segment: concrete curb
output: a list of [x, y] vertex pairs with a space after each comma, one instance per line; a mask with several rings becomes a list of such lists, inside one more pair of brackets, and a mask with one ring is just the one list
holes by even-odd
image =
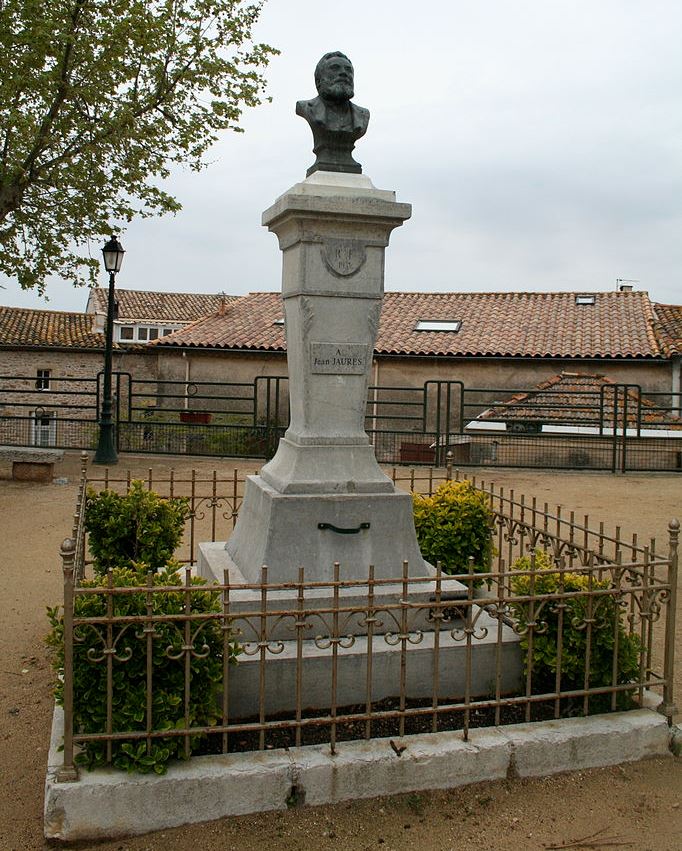
[[336, 756], [330, 756], [328, 745], [194, 758], [186, 763], [174, 764], [165, 776], [131, 775], [109, 769], [81, 773], [81, 779], [74, 783], [56, 783], [56, 772], [61, 762], [58, 747], [62, 737], [63, 715], [60, 708], [55, 709], [45, 791], [44, 829], [46, 838], [68, 841], [119, 837], [242, 814], [284, 809], [293, 804], [317, 805], [355, 799], [458, 786], [511, 776], [532, 777], [628, 762], [656, 756], [670, 756], [670, 730], [664, 717], [649, 709], [580, 718], [471, 730], [468, 742], [463, 742], [459, 731], [403, 737], [399, 742], [406, 747], [399, 757], [386, 739], [340, 743]]

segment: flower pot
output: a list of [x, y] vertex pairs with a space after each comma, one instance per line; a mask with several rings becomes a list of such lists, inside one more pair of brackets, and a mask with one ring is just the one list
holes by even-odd
[[212, 415], [210, 412], [196, 411], [191, 411], [187, 410], [185, 411], [180, 411], [180, 421], [184, 423], [201, 424], [207, 424], [211, 422]]

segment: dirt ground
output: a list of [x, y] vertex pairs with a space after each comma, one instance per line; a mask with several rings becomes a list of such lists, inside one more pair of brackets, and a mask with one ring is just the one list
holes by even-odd
[[[488, 849], [625, 848], [673, 851], [682, 847], [682, 760], [670, 757], [606, 769], [567, 774], [542, 780], [487, 783], [452, 791], [441, 791], [229, 819], [123, 840], [78, 846], [106, 851], [158, 851], [211, 851], [279, 849], [363, 851], [370, 848], [395, 849]], [[46, 848], [42, 835], [43, 786], [52, 706], [49, 661], [42, 641], [47, 628], [44, 608], [60, 600], [60, 543], [70, 532], [77, 488], [78, 454], [73, 452], [55, 472], [69, 481], [47, 485], [11, 482], [9, 466], [0, 466], [0, 540], [3, 552], [0, 598], [2, 649], [0, 679], [0, 851], [34, 851]], [[610, 530], [619, 524], [626, 533], [637, 532], [641, 540], [666, 538], [668, 520], [682, 516], [682, 477], [674, 474], [626, 475], [522, 471], [481, 471], [482, 477], [584, 516], [588, 512], [592, 525], [604, 520]], [[152, 465], [155, 475], [169, 471], [233, 469], [234, 463], [212, 459], [154, 459], [123, 456], [118, 468], [140, 476]], [[676, 695], [682, 698], [682, 615], [678, 617]]]

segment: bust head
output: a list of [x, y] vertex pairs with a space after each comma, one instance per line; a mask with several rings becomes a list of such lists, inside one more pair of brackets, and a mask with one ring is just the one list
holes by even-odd
[[341, 51], [326, 53], [319, 61], [315, 70], [315, 82], [318, 93], [324, 100], [339, 102], [349, 101], [354, 95], [354, 71], [352, 63]]

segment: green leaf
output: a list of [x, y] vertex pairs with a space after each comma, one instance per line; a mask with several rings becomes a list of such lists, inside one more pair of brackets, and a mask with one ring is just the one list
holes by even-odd
[[0, 272], [17, 279], [22, 287], [43, 290], [49, 273], [79, 285], [95, 282], [100, 263], [88, 251], [89, 243], [109, 236], [112, 223], [123, 225], [131, 219], [179, 211], [179, 201], [159, 186], [178, 164], [197, 171], [205, 166], [208, 149], [224, 130], [238, 130], [243, 108], [261, 104], [265, 83], [262, 73], [276, 49], [252, 41], [252, 29], [259, 16], [261, 3], [244, 0], [193, 0], [172, 4], [172, 15], [165, 0], [133, 0], [109, 4], [63, 0], [10, 0], [0, 3], [0, 137], [4, 140], [0, 169]]

